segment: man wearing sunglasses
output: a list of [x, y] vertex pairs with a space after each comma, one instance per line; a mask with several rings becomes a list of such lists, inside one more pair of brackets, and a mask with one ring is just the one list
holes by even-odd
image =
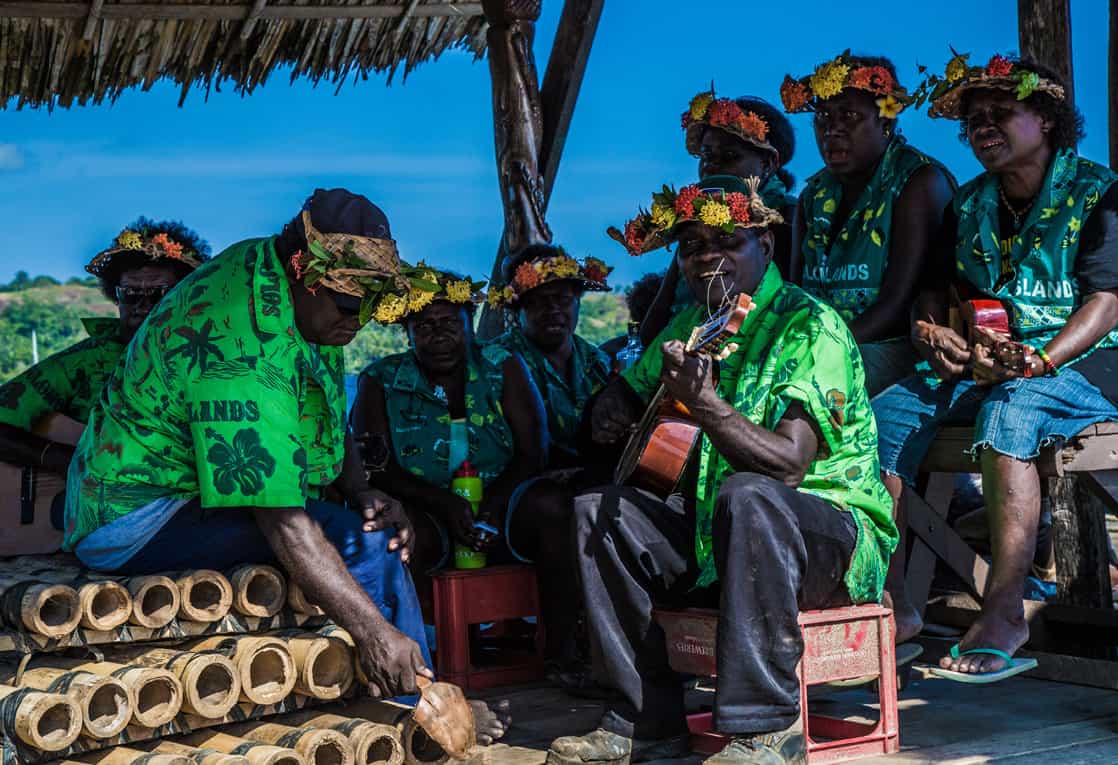
[[102, 292], [117, 305], [118, 318], [88, 318], [81, 320], [89, 337], [33, 366], [0, 387], [0, 461], [44, 470], [64, 477], [74, 451], [71, 445], [50, 440], [36, 433], [52, 415], [63, 415], [82, 424], [136, 331], [165, 294], [209, 256], [209, 245], [178, 221], [153, 221], [142, 217], [121, 231], [110, 246], [93, 257], [85, 269], [99, 279]]
[[366, 198], [341, 189], [317, 190], [278, 236], [246, 240], [226, 249], [169, 294], [141, 327], [93, 411], [69, 473], [64, 546], [93, 569], [129, 575], [193, 568], [227, 569], [242, 563], [280, 564], [306, 595], [354, 637], [358, 658], [376, 692], [388, 697], [416, 693], [417, 676], [431, 674], [419, 604], [405, 564], [412, 534], [398, 502], [368, 487], [360, 459], [347, 432], [343, 349], [387, 296], [399, 300], [401, 266], [385, 214]]

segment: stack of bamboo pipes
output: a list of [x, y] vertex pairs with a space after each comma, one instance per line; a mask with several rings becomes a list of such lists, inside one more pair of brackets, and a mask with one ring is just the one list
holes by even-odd
[[[0, 625], [50, 638], [61, 638], [80, 628], [98, 631], [110, 631], [127, 624], [159, 630], [177, 618], [202, 623], [219, 622], [232, 610], [244, 616], [269, 617], [276, 615], [288, 600], [287, 582], [277, 569], [264, 565], [245, 565], [232, 570], [228, 576], [214, 570], [195, 570], [172, 575], [155, 575], [126, 578], [110, 578], [65, 565], [44, 565], [43, 561], [35, 560], [34, 564], [6, 566], [0, 581]], [[299, 613], [321, 613], [298, 595]]]

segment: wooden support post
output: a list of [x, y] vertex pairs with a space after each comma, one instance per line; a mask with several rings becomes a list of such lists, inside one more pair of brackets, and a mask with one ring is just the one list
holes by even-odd
[[[534, 95], [542, 121], [538, 126], [541, 139], [537, 147], [535, 166], [538, 176], [540, 221], [549, 241], [551, 235], [543, 218], [557, 174], [559, 164], [593, 41], [605, 0], [566, 0], [557, 30], [542, 86]], [[494, 45], [491, 31], [489, 50], [495, 102], [495, 130], [497, 135], [498, 167], [502, 183], [502, 202], [505, 208], [506, 226], [491, 274], [493, 280], [501, 280], [501, 261], [508, 250], [509, 234], [507, 227], [510, 203], [516, 203], [504, 183], [505, 178], [502, 166], [500, 134], [507, 128], [502, 124], [497, 110], [498, 78], [507, 76], [507, 70], [497, 67], [494, 62]], [[491, 310], [485, 306], [479, 326], [479, 336], [484, 339], [494, 336], [502, 331], [500, 312]], [[529, 46], [526, 59], [531, 62], [531, 86], [535, 87], [535, 65]], [[518, 5], [518, 0], [508, 0], [511, 5]], [[486, 3], [487, 17], [493, 22]]]
[[1054, 547], [1057, 576], [1057, 593], [1055, 602], [1065, 605], [1104, 609], [1112, 609], [1112, 600], [1109, 576], [1109, 541], [1105, 522], [1106, 506], [1092, 493], [1090, 483], [1073, 476], [1046, 479], [1052, 502]]
[[1066, 81], [1068, 101], [1074, 102], [1074, 91], [1072, 58], [1070, 0], [1018, 0], [1019, 47], [1021, 56], [1053, 68]]

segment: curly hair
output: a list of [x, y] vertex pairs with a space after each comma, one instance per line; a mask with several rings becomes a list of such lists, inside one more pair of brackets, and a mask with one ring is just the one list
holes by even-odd
[[650, 272], [643, 275], [628, 288], [625, 293], [625, 299], [631, 321], [639, 322], [643, 320], [651, 307], [660, 289], [664, 276], [664, 272]]
[[[1055, 150], [1074, 149], [1085, 136], [1084, 119], [1082, 114], [1068, 99], [1060, 99], [1047, 92], [1035, 91], [1022, 102], [1032, 111], [1051, 124], [1051, 128], [1047, 134], [1050, 145]], [[965, 144], [969, 144], [969, 126], [966, 115], [970, 99], [976, 92], [992, 92], [1004, 94], [1005, 90], [975, 88], [963, 93], [961, 99], [961, 115], [958, 139]], [[1067, 84], [1063, 77], [1050, 68], [1027, 59], [1015, 59], [1014, 63], [1025, 69], [1036, 73], [1041, 78], [1058, 84], [1067, 91]]]
[[[211, 251], [209, 243], [180, 221], [168, 220], [156, 221], [141, 215], [126, 228], [146, 238], [161, 233], [167, 234], [171, 239], [196, 253], [198, 260], [208, 261]], [[112, 302], [116, 302], [115, 290], [119, 286], [122, 273], [152, 264], [151, 258], [143, 252], [122, 252], [112, 258], [101, 275], [100, 280], [101, 291]], [[167, 260], [164, 262], [174, 270], [179, 280], [195, 269], [182, 261]]]

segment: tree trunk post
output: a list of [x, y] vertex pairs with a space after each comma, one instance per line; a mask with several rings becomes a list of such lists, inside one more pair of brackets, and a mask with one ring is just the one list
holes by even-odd
[[1072, 56], [1070, 0], [1018, 0], [1019, 47], [1021, 56], [1054, 69], [1067, 82], [1067, 95], [1069, 102], [1074, 103], [1074, 90]]

